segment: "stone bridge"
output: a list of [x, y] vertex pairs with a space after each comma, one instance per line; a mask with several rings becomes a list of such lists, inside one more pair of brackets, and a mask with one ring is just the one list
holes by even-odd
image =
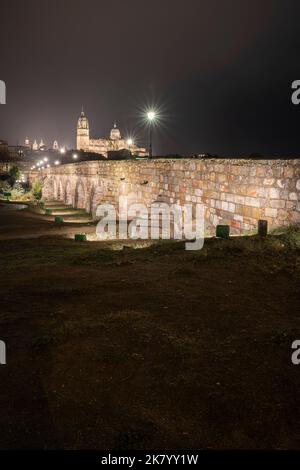
[[300, 223], [300, 160], [251, 160], [229, 159], [166, 159], [123, 161], [94, 161], [63, 165], [46, 169], [39, 172], [31, 172], [29, 180], [43, 179], [43, 198], [63, 201], [78, 208], [83, 208], [94, 215], [99, 204], [105, 202], [117, 205], [119, 196], [130, 196], [134, 202], [142, 202], [148, 206], [155, 201], [184, 204], [189, 203], [204, 203], [207, 227], [214, 227], [220, 223], [228, 223], [236, 233], [256, 229], [258, 219], [267, 219], [272, 227]]

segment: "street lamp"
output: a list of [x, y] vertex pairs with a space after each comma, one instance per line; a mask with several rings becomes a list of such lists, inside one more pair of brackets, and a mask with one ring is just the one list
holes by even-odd
[[156, 116], [156, 114], [154, 110], [147, 112], [147, 119], [149, 123], [149, 157], [152, 158], [152, 129], [153, 121], [155, 120]]
[[132, 149], [131, 151], [132, 147], [133, 143], [134, 143], [132, 138], [128, 138], [126, 142], [127, 142], [128, 149], [130, 152], [131, 153], [132, 153]]
[[149, 121], [153, 121], [155, 119], [156, 115], [157, 114], [153, 111], [149, 111], [147, 114], [147, 117]]

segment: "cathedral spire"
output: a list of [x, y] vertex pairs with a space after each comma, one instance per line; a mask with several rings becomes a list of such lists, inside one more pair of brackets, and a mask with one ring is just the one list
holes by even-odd
[[115, 121], [113, 128], [114, 129], [111, 129], [110, 135], [110, 139], [114, 141], [121, 140], [121, 135], [119, 129], [118, 130], [117, 125]]

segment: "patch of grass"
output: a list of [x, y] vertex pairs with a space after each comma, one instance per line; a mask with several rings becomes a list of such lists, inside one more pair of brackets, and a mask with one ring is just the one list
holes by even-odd
[[188, 267], [184, 267], [177, 269], [174, 273], [175, 277], [186, 278], [194, 278], [195, 276], [195, 271], [192, 269]]
[[97, 359], [100, 363], [101, 362], [108, 364], [113, 364], [113, 365], [122, 363], [127, 361], [130, 357], [130, 355], [123, 351], [113, 350], [109, 352], [107, 352]]
[[116, 257], [116, 252], [111, 250], [108, 250], [98, 249], [91, 252], [88, 252], [80, 255], [80, 254], [76, 255], [76, 257], [73, 257], [71, 263], [75, 265], [95, 265], [103, 263], [111, 263]]
[[147, 442], [152, 438], [156, 431], [155, 426], [151, 423], [143, 423], [145, 424], [135, 427], [127, 429], [129, 430], [119, 432], [115, 438], [114, 450], [139, 450], [144, 448], [147, 446]]
[[66, 298], [64, 297], [83, 295], [88, 291], [87, 287], [75, 287], [71, 285], [66, 286], [52, 287], [51, 286], [43, 288], [41, 288], [37, 287], [35, 291], [35, 295], [44, 296], [51, 296], [51, 298]]
[[126, 323], [130, 323], [134, 320], [135, 323], [139, 320], [143, 321], [148, 315], [144, 312], [133, 310], [128, 309], [124, 309], [116, 312], [112, 312], [105, 315], [104, 317], [105, 321], [109, 322]]
[[48, 348], [48, 347], [58, 343], [59, 342], [59, 338], [55, 335], [45, 334], [46, 335], [41, 335], [36, 337], [32, 342], [32, 348], [35, 350], [44, 350]]
[[118, 450], [133, 450], [140, 449], [143, 441], [145, 440], [145, 436], [142, 432], [134, 430], [127, 430], [129, 431], [119, 433], [116, 438], [115, 441], [115, 449]]
[[282, 331], [284, 332], [277, 332], [271, 337], [271, 341], [273, 344], [280, 345], [291, 345], [293, 341], [297, 338], [297, 334], [292, 334], [286, 331]]

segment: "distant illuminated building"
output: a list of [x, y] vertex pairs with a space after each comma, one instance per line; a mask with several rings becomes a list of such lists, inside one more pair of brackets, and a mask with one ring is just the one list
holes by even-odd
[[58, 142], [57, 140], [54, 140], [53, 145], [53, 150], [58, 152], [59, 151], [59, 147]]
[[110, 136], [108, 139], [103, 138], [97, 139], [91, 139], [90, 136], [89, 122], [83, 110], [77, 122], [77, 144], [76, 146], [77, 150], [80, 150], [88, 152], [92, 152], [100, 154], [107, 158], [110, 151], [117, 151], [125, 149], [130, 151], [133, 155], [142, 156], [147, 156], [146, 148], [141, 148], [137, 146], [133, 143], [132, 139], [123, 139], [119, 130], [115, 123], [113, 129], [111, 129]]
[[46, 147], [43, 141], [43, 139], [41, 139], [39, 146], [39, 150], [43, 150], [42, 151], [46, 149]]
[[[36, 138], [34, 141], [31, 147], [30, 142], [28, 138], [26, 138], [25, 141], [25, 146], [29, 146], [27, 147], [30, 148], [34, 151], [38, 151], [38, 150], [42, 151], [46, 150], [46, 146], [43, 140], [44, 139], [41, 139], [39, 144], [38, 145]], [[28, 141], [28, 145], [27, 143]]]

